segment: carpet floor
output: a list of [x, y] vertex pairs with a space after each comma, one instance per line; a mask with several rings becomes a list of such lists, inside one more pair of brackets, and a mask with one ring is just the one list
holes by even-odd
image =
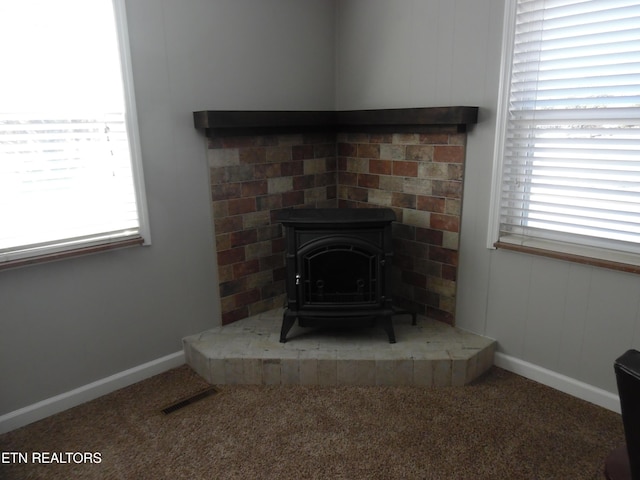
[[209, 386], [185, 365], [1, 436], [0, 451], [18, 453], [11, 463], [0, 463], [0, 478], [5, 479], [453, 479], [602, 479], [604, 460], [610, 451], [624, 442], [623, 426], [619, 415], [495, 367], [470, 386], [429, 388], [407, 387], [352, 387], [224, 385], [214, 394], [165, 415], [162, 409]]

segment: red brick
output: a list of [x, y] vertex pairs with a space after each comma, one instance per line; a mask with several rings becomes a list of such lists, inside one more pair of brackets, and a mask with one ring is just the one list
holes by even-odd
[[431, 246], [429, 250], [429, 259], [435, 261], [449, 265], [457, 267], [458, 263], [458, 252], [454, 250], [443, 248], [441, 247]]
[[353, 186], [357, 185], [357, 173], [347, 172], [342, 171], [338, 173], [338, 181], [340, 185], [351, 186]]
[[380, 177], [378, 175], [360, 174], [359, 173], [357, 182], [359, 187], [375, 189], [379, 189], [379, 181]]
[[460, 226], [460, 218], [457, 216], [432, 213], [430, 216], [430, 227], [434, 229], [447, 231], [454, 232], [459, 232]]
[[245, 261], [245, 251], [243, 246], [238, 248], [234, 248], [227, 250], [221, 251], [217, 253], [218, 265], [227, 265], [231, 264]]
[[244, 197], [254, 197], [260, 195], [264, 195], [268, 193], [268, 183], [264, 180], [258, 180], [260, 181], [244, 182], [241, 185], [241, 195]]
[[392, 175], [392, 161], [388, 160], [371, 159], [369, 162], [369, 173], [373, 174], [384, 175]]
[[446, 265], [442, 265], [442, 273], [441, 278], [452, 281], [457, 281], [457, 268], [454, 266], [444, 264]]
[[463, 163], [465, 151], [463, 146], [454, 145], [452, 146], [434, 146], [434, 155], [433, 160], [434, 162], [455, 163]]
[[288, 207], [296, 205], [300, 205], [304, 204], [304, 190], [295, 190], [297, 191], [286, 192], [282, 194], [282, 207]]
[[432, 212], [439, 213], [444, 213], [445, 209], [445, 199], [440, 197], [424, 196], [418, 196], [417, 201], [417, 209], [419, 210]]
[[371, 158], [375, 159], [380, 158], [380, 146], [377, 144], [358, 144], [357, 149], [357, 157], [362, 158]]
[[293, 176], [302, 175], [304, 172], [304, 165], [302, 161], [295, 161], [293, 162], [285, 162], [281, 164], [281, 176]]
[[442, 246], [444, 236], [442, 230], [437, 230], [421, 228], [416, 228], [416, 241], [430, 245]]
[[234, 296], [235, 303], [236, 307], [242, 307], [250, 304], [260, 300], [260, 291], [256, 288], [255, 288], [248, 291], [240, 293]]
[[418, 162], [398, 161], [393, 161], [393, 175], [397, 176], [410, 177], [418, 177]]
[[349, 143], [339, 143], [338, 146], [338, 154], [339, 156], [348, 157], [355, 157], [357, 153], [357, 147], [355, 144]]
[[255, 198], [249, 197], [250, 198], [229, 199], [229, 215], [237, 215], [256, 211], [256, 203]]
[[233, 248], [257, 242], [257, 229], [250, 229], [252, 230], [247, 230], [230, 233], [230, 237], [231, 247]]
[[315, 175], [305, 175], [303, 176], [298, 176], [293, 178], [293, 190], [302, 190], [311, 188], [315, 186]]
[[238, 263], [233, 265], [233, 274], [235, 279], [237, 279], [259, 272], [259, 262], [256, 258], [245, 262]]

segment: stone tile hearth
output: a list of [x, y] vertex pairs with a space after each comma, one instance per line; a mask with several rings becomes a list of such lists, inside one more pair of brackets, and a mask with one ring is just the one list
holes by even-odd
[[275, 309], [185, 338], [183, 344], [187, 363], [200, 375], [212, 384], [284, 384], [331, 385], [376, 385], [459, 386], [467, 384], [492, 367], [495, 344], [494, 340], [459, 330], [442, 322], [418, 316], [417, 326], [411, 325], [410, 315], [399, 315], [393, 318], [397, 342], [391, 345], [384, 330], [379, 327], [351, 329], [316, 329], [294, 326], [289, 333], [287, 343], [279, 343], [282, 309]]

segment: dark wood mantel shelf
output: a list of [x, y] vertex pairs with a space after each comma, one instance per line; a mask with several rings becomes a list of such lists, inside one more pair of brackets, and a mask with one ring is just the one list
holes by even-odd
[[479, 107], [457, 106], [446, 107], [405, 108], [391, 109], [336, 111], [244, 111], [216, 110], [198, 111], [193, 113], [195, 128], [204, 132], [207, 137], [214, 137], [226, 135], [244, 135], [274, 133], [291, 133], [311, 131], [376, 131], [385, 132], [454, 130], [458, 132], [465, 132], [469, 126], [477, 123]]

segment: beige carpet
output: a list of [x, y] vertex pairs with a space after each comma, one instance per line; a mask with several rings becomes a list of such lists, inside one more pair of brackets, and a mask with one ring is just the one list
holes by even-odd
[[[623, 442], [621, 416], [496, 368], [470, 386], [433, 388], [383, 387], [221, 386], [219, 392], [165, 416], [161, 409], [208, 386], [186, 366], [165, 373], [0, 437], [0, 451], [28, 452], [29, 463], [0, 464], [0, 479], [405, 479], [602, 479], [603, 462], [610, 450]], [[98, 452], [101, 463], [66, 463], [32, 464], [31, 455], [42, 452], [68, 452]]]

